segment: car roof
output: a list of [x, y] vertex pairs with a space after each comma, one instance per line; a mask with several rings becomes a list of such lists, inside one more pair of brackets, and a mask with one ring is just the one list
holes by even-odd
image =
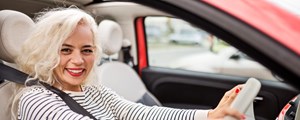
[[[298, 46], [300, 43], [299, 37], [300, 39], [300, 18], [289, 12], [267, 1], [261, 0], [239, 0], [234, 2], [230, 2], [230, 0], [205, 0], [205, 2], [216, 7], [229, 14], [245, 22], [255, 28], [261, 31], [278, 42], [279, 42], [292, 50], [300, 56], [300, 47]], [[253, 18], [255, 19], [248, 19]]]

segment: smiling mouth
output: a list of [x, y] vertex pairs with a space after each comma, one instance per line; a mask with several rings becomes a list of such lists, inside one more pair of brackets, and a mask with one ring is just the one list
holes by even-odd
[[66, 69], [67, 72], [72, 76], [76, 77], [80, 76], [84, 73], [85, 69]]

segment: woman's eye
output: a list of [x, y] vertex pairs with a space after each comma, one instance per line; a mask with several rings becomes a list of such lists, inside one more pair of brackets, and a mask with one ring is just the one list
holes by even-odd
[[65, 54], [69, 54], [73, 51], [71, 49], [67, 48], [63, 48], [62, 50], [61, 48], [61, 53]]
[[93, 50], [91, 49], [85, 49], [81, 51], [85, 54], [89, 54], [93, 53]]

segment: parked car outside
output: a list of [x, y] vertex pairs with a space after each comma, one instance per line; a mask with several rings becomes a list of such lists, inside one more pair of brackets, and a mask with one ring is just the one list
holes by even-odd
[[175, 32], [170, 35], [169, 38], [170, 42], [177, 44], [195, 44], [202, 45], [204, 40], [205, 40], [205, 36], [203, 35], [202, 31], [194, 29], [182, 28], [184, 29], [175, 30]]

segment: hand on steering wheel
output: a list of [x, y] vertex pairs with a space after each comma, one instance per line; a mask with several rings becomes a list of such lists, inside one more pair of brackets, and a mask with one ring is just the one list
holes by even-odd
[[253, 78], [249, 78], [245, 85], [238, 85], [233, 88], [225, 93], [225, 94], [215, 109], [210, 111], [208, 115], [208, 119], [213, 119], [224, 118], [226, 120], [245, 119], [246, 118], [243, 114], [250, 111], [250, 116], [253, 120], [254, 119], [253, 108], [252, 104], [254, 99], [260, 90], [261, 84], [257, 79]]
[[230, 108], [230, 106], [231, 104], [238, 94], [243, 87], [243, 85], [238, 85], [236, 86], [230, 90], [226, 92], [220, 101], [217, 107], [213, 110], [209, 111], [208, 115], [208, 119], [214, 119], [223, 118], [227, 115], [230, 115], [235, 117], [236, 118], [240, 119], [244, 119], [244, 115], [239, 112], [235, 109]]

